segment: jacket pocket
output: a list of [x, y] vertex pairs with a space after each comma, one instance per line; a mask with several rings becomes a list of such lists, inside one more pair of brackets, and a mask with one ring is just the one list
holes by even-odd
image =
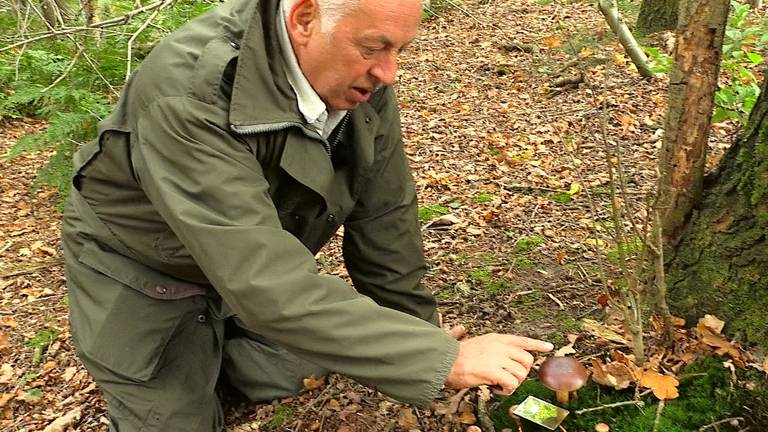
[[103, 250], [93, 243], [87, 243], [83, 249], [77, 266], [70, 266], [68, 276], [76, 286], [71, 294], [72, 330], [81, 353], [86, 359], [97, 363], [128, 380], [146, 382], [154, 377], [162, 364], [163, 355], [169, 342], [177, 332], [182, 331], [185, 324], [200, 325], [194, 317], [207, 313], [205, 296], [193, 295], [171, 300], [159, 300], [143, 293], [149, 287], [160, 287], [169, 282], [167, 276], [157, 280], [158, 274], [144, 266], [118, 254]]

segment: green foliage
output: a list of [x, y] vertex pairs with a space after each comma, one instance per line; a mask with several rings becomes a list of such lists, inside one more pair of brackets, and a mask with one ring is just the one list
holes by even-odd
[[[72, 156], [77, 147], [95, 137], [97, 123], [110, 113], [119, 88], [123, 85], [127, 67], [127, 42], [143, 23], [147, 15], [139, 15], [116, 32], [102, 31], [101, 42], [97, 44], [92, 34], [83, 33], [46, 39], [30, 44], [23, 49], [10, 50], [0, 53], [0, 121], [14, 118], [33, 117], [47, 120], [48, 126], [42, 133], [23, 137], [4, 156], [10, 160], [23, 153], [51, 151], [52, 155], [48, 162], [37, 174], [35, 187], [45, 184], [57, 188], [63, 199], [68, 191]], [[132, 69], [136, 68], [145, 55], [159, 39], [209, 8], [216, 3], [205, 1], [182, 0], [158, 14], [153, 23], [136, 38], [132, 52]], [[0, 18], [0, 37], [7, 41], [18, 40], [16, 18], [11, 12]], [[135, 8], [135, 3], [128, 1], [110, 2], [110, 10], [103, 12], [103, 20], [119, 16]], [[47, 30], [39, 20], [30, 22], [29, 33]], [[68, 25], [75, 26], [85, 24], [81, 15], [72, 17]]]
[[448, 214], [450, 211], [448, 208], [440, 205], [427, 205], [418, 208], [418, 216], [420, 221], [424, 222], [428, 222], [437, 217]]
[[478, 204], [487, 203], [492, 201], [494, 197], [494, 195], [490, 193], [484, 193], [474, 197], [473, 201]]
[[506, 278], [495, 278], [486, 268], [480, 268], [469, 272], [468, 275], [475, 286], [477, 286], [490, 295], [494, 296], [506, 291], [510, 290], [513, 286], [512, 282]]
[[732, 11], [725, 34], [723, 46], [721, 66], [729, 79], [715, 95], [715, 103], [716, 107], [712, 122], [716, 123], [729, 119], [736, 120], [745, 125], [760, 92], [757, 78], [754, 72], [764, 63], [762, 54], [768, 46], [768, 24], [764, 22], [753, 22], [749, 20], [749, 11], [750, 7], [748, 3], [742, 4], [735, 0], [731, 0]]
[[642, 239], [634, 237], [625, 241], [625, 242], [621, 247], [623, 250], [623, 254], [620, 253], [619, 244], [605, 253], [607, 260], [614, 264], [618, 264], [621, 256], [628, 257], [636, 257], [643, 251], [643, 243]]
[[540, 236], [530, 236], [528, 237], [523, 237], [518, 240], [515, 245], [515, 250], [520, 253], [526, 253], [541, 245], [546, 243], [546, 239]]
[[60, 333], [58, 330], [52, 329], [42, 329], [34, 336], [27, 341], [27, 346], [33, 349], [33, 354], [32, 363], [36, 364], [40, 363], [43, 354]]
[[[715, 95], [715, 111], [712, 118], [712, 124], [728, 120], [738, 121], [745, 125], [760, 93], [759, 80], [755, 73], [764, 63], [763, 54], [768, 48], [768, 22], [750, 19], [750, 7], [748, 3], [743, 4], [736, 0], [731, 0], [732, 10], [725, 33], [720, 67], [727, 77]], [[645, 46], [644, 51], [648, 55], [652, 71], [656, 73], [670, 73], [674, 59], [655, 48]]]
[[571, 202], [573, 198], [571, 194], [567, 192], [555, 192], [551, 194], [551, 199], [555, 202], [561, 204], [566, 204]]
[[650, 69], [652, 72], [665, 74], [670, 73], [673, 63], [673, 59], [671, 56], [667, 55], [657, 48], [653, 47], [643, 47], [646, 54], [648, 56]]
[[449, 10], [455, 5], [460, 7], [463, 3], [463, 0], [431, 0], [429, 7], [425, 6], [424, 10], [422, 14], [422, 19], [427, 20], [432, 19]]
[[285, 424], [293, 413], [292, 409], [289, 408], [280, 404], [274, 404], [274, 413], [271, 418], [267, 425], [270, 430], [275, 430], [279, 428]]

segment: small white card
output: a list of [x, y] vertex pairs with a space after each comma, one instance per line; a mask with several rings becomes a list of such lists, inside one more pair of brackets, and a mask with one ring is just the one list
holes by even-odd
[[517, 416], [521, 417], [552, 430], [556, 429], [569, 413], [569, 411], [556, 406], [552, 404], [532, 396], [528, 396], [513, 412]]

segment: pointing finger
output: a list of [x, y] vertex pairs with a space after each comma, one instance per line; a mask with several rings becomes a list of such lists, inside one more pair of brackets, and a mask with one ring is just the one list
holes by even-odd
[[553, 350], [554, 348], [553, 344], [545, 341], [524, 337], [512, 335], [502, 335], [505, 336], [505, 343], [509, 344], [522, 349], [529, 351], [543, 352], [547, 352]]

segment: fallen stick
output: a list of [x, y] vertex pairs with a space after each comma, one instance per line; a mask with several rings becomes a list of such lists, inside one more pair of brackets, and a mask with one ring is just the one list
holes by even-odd
[[627, 401], [619, 402], [603, 405], [596, 407], [586, 408], [574, 411], [574, 414], [583, 414], [589, 412], [595, 411], [612, 408], [620, 406], [629, 405], [635, 405], [641, 408], [645, 406], [645, 402], [641, 400], [636, 400], [638, 401], [632, 400], [634, 401]]

